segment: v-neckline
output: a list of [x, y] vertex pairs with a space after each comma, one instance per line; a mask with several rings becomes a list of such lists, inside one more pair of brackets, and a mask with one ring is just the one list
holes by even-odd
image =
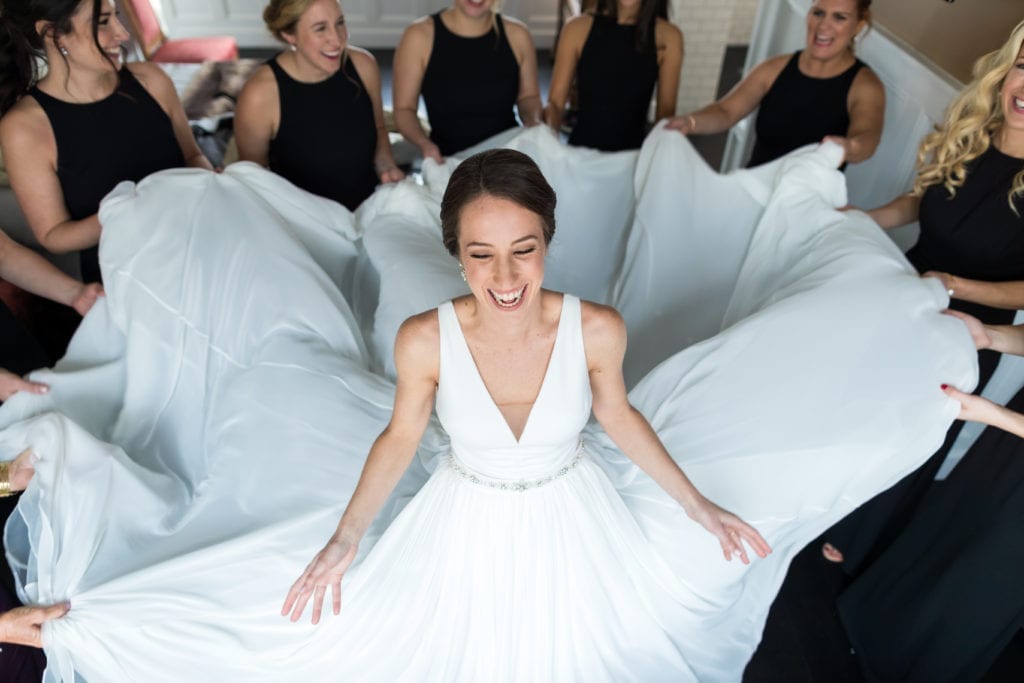
[[544, 394], [553, 361], [558, 350], [562, 337], [562, 329], [565, 316], [565, 295], [563, 294], [556, 331], [556, 337], [549, 353], [541, 383], [533, 402], [530, 407], [521, 432], [517, 438], [513, 428], [493, 397], [483, 377], [463, 330], [454, 306], [454, 302], [450, 302], [452, 315], [464, 348], [480, 387], [516, 445], [520, 445], [530, 426], [535, 408]]

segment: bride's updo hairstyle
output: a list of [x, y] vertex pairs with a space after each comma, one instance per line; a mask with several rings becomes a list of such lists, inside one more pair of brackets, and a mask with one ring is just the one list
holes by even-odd
[[[58, 38], [72, 32], [72, 16], [85, 2], [92, 5], [92, 37], [101, 55], [103, 51], [98, 41], [98, 28], [101, 9], [99, 0], [4, 0], [0, 5], [0, 114], [6, 113], [35, 83], [43, 74], [38, 71], [38, 64], [46, 59], [45, 41], [52, 42], [55, 53], [60, 54]], [[38, 21], [44, 21], [49, 27], [41, 33], [35, 29]]]
[[477, 198], [485, 195], [508, 200], [536, 214], [541, 220], [545, 243], [549, 245], [555, 231], [555, 217], [556, 195], [533, 160], [523, 153], [508, 149], [493, 149], [473, 155], [461, 163], [452, 174], [441, 203], [441, 215], [443, 245], [453, 257], [458, 255], [459, 220], [462, 209]]

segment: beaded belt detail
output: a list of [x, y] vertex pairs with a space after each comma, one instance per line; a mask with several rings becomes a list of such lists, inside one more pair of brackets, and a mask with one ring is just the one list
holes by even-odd
[[491, 488], [496, 490], [516, 492], [523, 492], [549, 484], [554, 481], [565, 476], [578, 466], [583, 458], [584, 452], [580, 441], [580, 447], [572, 460], [567, 464], [549, 476], [530, 480], [508, 480], [494, 479], [482, 477], [467, 469], [458, 461], [453, 453], [449, 453], [448, 460], [449, 467], [457, 474], [470, 483]]

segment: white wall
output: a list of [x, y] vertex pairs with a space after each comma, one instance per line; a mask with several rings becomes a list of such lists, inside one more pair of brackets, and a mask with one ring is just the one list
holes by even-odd
[[[227, 34], [235, 36], [242, 47], [269, 47], [277, 45], [264, 28], [261, 16], [267, 0], [154, 0], [159, 2], [162, 16], [170, 36], [179, 37]], [[446, 6], [445, 0], [342, 0], [353, 43], [363, 47], [378, 48], [395, 48], [405, 27], [418, 17], [434, 12]], [[539, 47], [550, 47], [555, 32], [557, 13], [557, 0], [503, 0], [503, 12], [525, 21], [529, 26]]]
[[734, 8], [738, 0], [670, 0], [670, 16], [673, 22], [680, 27], [684, 34], [685, 55], [676, 112], [687, 112], [707, 104], [715, 98], [726, 46], [729, 40]]

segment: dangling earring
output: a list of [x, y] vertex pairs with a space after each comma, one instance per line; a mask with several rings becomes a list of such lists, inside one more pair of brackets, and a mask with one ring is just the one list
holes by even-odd
[[297, 47], [296, 44], [292, 43], [289, 43], [289, 48], [292, 52], [296, 52], [297, 51]]
[[59, 46], [59, 51], [62, 56], [67, 57], [69, 53], [69, 52], [66, 47], [62, 46]]
[[466, 281], [467, 283], [467, 279], [465, 270], [463, 265], [460, 261], [459, 265], [459, 269], [461, 277], [465, 283]]

